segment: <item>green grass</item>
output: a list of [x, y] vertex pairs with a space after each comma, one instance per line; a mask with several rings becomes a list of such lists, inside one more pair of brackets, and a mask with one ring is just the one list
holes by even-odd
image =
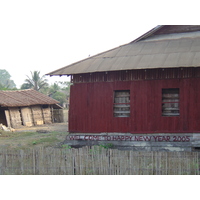
[[55, 142], [59, 142], [58, 138], [54, 137], [49, 137], [47, 138], [42, 138], [37, 140], [33, 140], [31, 144], [29, 145], [33, 144], [31, 145], [45, 144], [43, 143], [54, 144]]
[[0, 148], [22, 149], [38, 147], [38, 146], [51, 147], [58, 147], [59, 143], [63, 142], [65, 139], [68, 132], [60, 132], [54, 131], [46, 133], [30, 132], [6, 132], [0, 131]]

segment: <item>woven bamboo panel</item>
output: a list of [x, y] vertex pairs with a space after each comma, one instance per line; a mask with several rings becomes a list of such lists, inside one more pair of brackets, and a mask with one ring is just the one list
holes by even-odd
[[105, 149], [100, 146], [88, 147], [77, 149], [71, 149], [66, 146], [66, 148], [57, 149], [49, 148], [44, 148], [20, 150], [2, 149], [0, 151], [0, 175], [12, 174], [15, 175], [19, 174], [52, 175], [199, 175], [199, 160], [200, 152], [149, 152], [127, 151], [123, 151], [115, 149]]

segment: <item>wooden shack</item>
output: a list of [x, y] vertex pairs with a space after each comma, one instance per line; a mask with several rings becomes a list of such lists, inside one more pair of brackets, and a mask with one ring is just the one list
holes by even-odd
[[200, 25], [162, 25], [154, 28], [140, 37], [129, 43], [72, 64], [49, 73], [50, 76], [60, 75], [71, 75], [71, 80], [72, 84], [70, 94], [69, 129], [70, 134], [65, 141], [72, 145], [108, 143], [133, 149], [161, 150], [185, 150], [189, 151], [200, 148], [200, 83]]
[[16, 128], [18, 128], [22, 126], [33, 126], [52, 123], [56, 120], [57, 116], [54, 116], [54, 113], [62, 109], [58, 104], [59, 102], [39, 92], [32, 89], [27, 89], [29, 90], [4, 91], [0, 91], [0, 123], [9, 127]]

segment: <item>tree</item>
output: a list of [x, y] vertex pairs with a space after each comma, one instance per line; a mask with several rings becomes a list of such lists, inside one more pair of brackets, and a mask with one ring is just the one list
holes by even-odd
[[47, 79], [45, 79], [43, 75], [41, 78], [40, 73], [39, 71], [34, 71], [32, 72], [31, 73], [31, 77], [27, 76], [27, 79], [24, 80], [26, 81], [22, 84], [21, 89], [29, 89], [31, 88], [37, 91], [38, 91], [45, 87], [46, 86], [48, 86]]
[[1, 83], [0, 84], [0, 90], [7, 90], [8, 88], [6, 86]]
[[69, 102], [69, 93], [70, 83], [68, 82], [55, 82], [55, 83], [50, 85], [50, 86], [43, 87], [40, 92], [47, 95], [52, 98], [58, 101], [59, 101], [61, 106], [66, 107], [66, 106]]
[[65, 104], [63, 103], [67, 103], [67, 99], [65, 94], [64, 93], [60, 91], [56, 91], [51, 97], [56, 100], [59, 101], [62, 106]]
[[0, 69], [0, 89], [12, 89], [16, 88], [16, 85], [13, 80], [9, 79], [11, 78], [11, 76], [8, 71], [4, 69]]

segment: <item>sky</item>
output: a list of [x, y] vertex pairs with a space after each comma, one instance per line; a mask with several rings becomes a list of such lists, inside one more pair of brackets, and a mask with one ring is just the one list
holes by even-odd
[[[193, 19], [199, 19], [198, 12], [198, 8], [191, 0], [189, 6], [187, 1], [183, 2], [175, 1], [136, 1], [124, 0], [122, 1], [112, 0], [22, 0], [0, 0], [0, 69], [5, 69], [10, 73], [11, 77], [19, 88], [31, 71], [40, 71], [41, 76], [45, 74], [83, 59], [119, 46], [130, 42], [148, 31], [158, 25], [169, 24], [199, 24]], [[69, 81], [69, 77], [47, 77], [51, 84], [55, 81]], [[188, 11], [191, 5], [192, 11]]]

